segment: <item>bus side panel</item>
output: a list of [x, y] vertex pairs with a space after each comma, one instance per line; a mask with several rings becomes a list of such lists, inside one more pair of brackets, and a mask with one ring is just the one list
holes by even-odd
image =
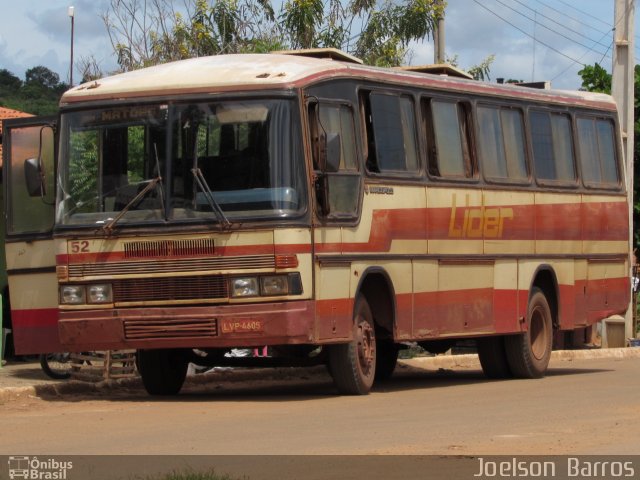
[[53, 240], [35, 240], [31, 242], [14, 242], [6, 245], [11, 309], [12, 329], [16, 354], [31, 354], [62, 351], [58, 335], [58, 313], [57, 280], [55, 269], [55, 260]]
[[[413, 263], [409, 260], [389, 260], [385, 261], [376, 261], [375, 266], [378, 270], [384, 272], [388, 277], [395, 296], [394, 300], [395, 306], [395, 322], [393, 334], [396, 341], [405, 341], [414, 338], [412, 334], [413, 314]], [[352, 265], [350, 294], [353, 299], [357, 293], [361, 275], [369, 266], [369, 262], [354, 262]], [[372, 311], [374, 318], [376, 318], [376, 311]]]
[[[601, 195], [597, 196], [584, 195], [582, 202], [583, 253], [589, 257], [586, 276], [587, 310], [587, 323], [591, 324], [614, 314], [623, 314], [628, 307], [630, 296], [630, 285], [628, 261], [626, 257], [628, 250], [628, 238], [629, 232], [627, 202], [626, 197]], [[607, 258], [602, 255], [615, 255], [621, 258]]]
[[496, 262], [494, 269], [494, 311], [495, 333], [510, 333], [519, 331], [518, 318], [518, 291], [513, 287], [517, 285], [518, 279], [518, 263], [514, 260], [502, 260]]
[[413, 274], [414, 308], [414, 312], [413, 335], [414, 339], [422, 339], [435, 338], [439, 336], [441, 327], [439, 323], [438, 315], [435, 308], [438, 290], [438, 274], [439, 262], [436, 260], [414, 260], [412, 270]]
[[[414, 287], [411, 256], [427, 254], [428, 244], [427, 238], [428, 232], [426, 210], [425, 186], [405, 185], [395, 185], [391, 187], [370, 184], [365, 186], [360, 223], [355, 227], [346, 226], [342, 228], [342, 250], [344, 254], [367, 259], [352, 267], [350, 298], [354, 298], [361, 279], [360, 275], [369, 267], [380, 268], [390, 276], [391, 288], [395, 295], [395, 314], [394, 337], [399, 340], [411, 340], [414, 320]], [[379, 260], [385, 256], [393, 256], [393, 260]]]
[[[345, 340], [351, 338], [352, 332], [353, 301], [348, 296], [351, 272], [350, 263], [337, 261], [322, 261], [314, 260], [314, 264], [316, 319], [316, 334], [319, 341]], [[316, 254], [329, 254], [340, 255], [342, 247], [342, 233], [340, 227], [327, 227], [325, 228], [316, 228], [313, 238], [315, 243], [314, 247]]]
[[563, 330], [573, 329], [579, 321], [576, 314], [576, 300], [575, 262], [572, 258], [565, 260], [554, 260], [551, 264], [555, 274], [558, 284], [558, 294], [559, 298], [558, 302], [559, 328]]
[[574, 301], [574, 317], [573, 322], [575, 326], [587, 326], [587, 300], [586, 302], [587, 279], [588, 263], [586, 259], [581, 259], [574, 262], [574, 282], [573, 297], [567, 301]]
[[[440, 335], [451, 335], [475, 333], [492, 333], [494, 329], [494, 260], [486, 260], [478, 258], [484, 253], [483, 235], [485, 224], [482, 191], [475, 189], [427, 188], [427, 222], [429, 230], [428, 254], [439, 256], [437, 290], [434, 303], [427, 315], [431, 315], [435, 325], [415, 325], [419, 329], [433, 329]], [[418, 304], [428, 304], [427, 300], [421, 299]], [[419, 288], [419, 295], [424, 295], [424, 288]]]
[[582, 251], [581, 212], [581, 195], [570, 193], [572, 194], [543, 193], [539, 192], [535, 194], [535, 222], [536, 254], [541, 255], [547, 254], [558, 255], [565, 255], [569, 258]]
[[512, 256], [519, 255], [531, 255], [535, 253], [535, 218], [532, 213], [535, 201], [533, 192], [498, 191], [485, 190], [483, 196], [484, 216], [484, 225], [483, 234], [485, 255], [499, 257], [510, 256], [502, 260], [497, 260], [495, 267], [494, 290], [494, 310], [495, 332], [507, 334], [519, 331], [518, 307], [519, 303], [517, 286], [518, 276], [518, 262]]
[[629, 271], [627, 261], [614, 262], [592, 261], [588, 263], [587, 278], [587, 323], [591, 324], [615, 314], [623, 314], [629, 304], [630, 288], [629, 278], [624, 275]]

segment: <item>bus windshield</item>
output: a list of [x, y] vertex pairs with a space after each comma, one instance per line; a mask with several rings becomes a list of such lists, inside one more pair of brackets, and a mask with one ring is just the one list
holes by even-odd
[[293, 100], [274, 99], [126, 106], [62, 113], [61, 124], [57, 225], [111, 226], [117, 224], [137, 224], [149, 222], [184, 221], [218, 222], [227, 226], [239, 220], [297, 216], [303, 209], [305, 196], [300, 126]]

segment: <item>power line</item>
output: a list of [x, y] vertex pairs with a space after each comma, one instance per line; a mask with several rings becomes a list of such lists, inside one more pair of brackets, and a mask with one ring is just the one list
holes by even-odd
[[[548, 3], [542, 0], [533, 0], [538, 3], [555, 12], [575, 22], [592, 30], [601, 34], [605, 33], [604, 31], [597, 28], [590, 24], [584, 22], [578, 18], [555, 8]], [[606, 26], [610, 29], [612, 29], [611, 23], [605, 21], [588, 13], [576, 8], [569, 4], [561, 0], [556, 0], [563, 4], [568, 6], [574, 10], [589, 17], [593, 18], [599, 22]], [[635, 38], [640, 40], [640, 36], [636, 35]], [[637, 49], [640, 47], [634, 47]]]
[[[615, 29], [625, 17], [635, 2], [635, 0], [632, 0], [631, 4], [627, 8], [623, 14], [617, 19], [612, 29], [613, 32]], [[562, 75], [574, 65], [572, 63], [560, 73], [551, 79], [552, 82], [560, 76]], [[611, 33], [606, 31], [602, 37], [598, 40], [601, 41]], [[579, 59], [580, 62], [590, 51], [586, 51]], [[613, 38], [606, 52], [613, 46], [614, 40], [613, 42]], [[604, 54], [599, 63], [600, 65], [605, 58]]]
[[[577, 18], [570, 15], [562, 11], [557, 9], [545, 2], [541, 0], [534, 0], [538, 3], [559, 14], [570, 19], [599, 33], [604, 34], [605, 32], [594, 27], [594, 26], [586, 23]], [[608, 28], [611, 29], [611, 25], [605, 22]]]
[[[567, 67], [549, 81], [552, 82], [554, 81], [559, 77], [565, 74], [574, 64], [574, 63], [578, 63], [584, 66], [585, 65], [581, 63], [583, 58], [588, 54], [591, 52], [588, 49], [578, 60], [578, 62], [574, 62], [570, 63]], [[610, 32], [606, 32], [600, 40], [600, 41], [610, 34]], [[608, 51], [613, 45], [613, 41], [612, 41], [607, 50]], [[602, 61], [605, 57], [603, 56], [599, 63], [601, 65]]]
[[[592, 47], [590, 47], [568, 36], [541, 23], [538, 23], [541, 27], [564, 38], [598, 54], [602, 54], [602, 52], [596, 50]], [[535, 24], [536, 20], [506, 4], [500, 0], [494, 0], [498, 3], [531, 21]]]
[[573, 58], [552, 46], [542, 41], [535, 38], [530, 34], [524, 30], [510, 22], [510, 21], [501, 16], [491, 9], [483, 4], [478, 0], [473, 0], [476, 4], [488, 11], [495, 16], [530, 38], [546, 47], [560, 55], [572, 61], [572, 62], [581, 64], [580, 61]]
[[[537, 14], [535, 16], [540, 16], [572, 33], [592, 42], [595, 41], [586, 35], [563, 24], [557, 21], [541, 12], [537, 11], [537, 10], [530, 7], [521, 1], [519, 0], [511, 0], [530, 10]], [[596, 41], [595, 43], [602, 46], [607, 47], [609, 46], [606, 44], [600, 43], [600, 41]]]
[[608, 27], [610, 27], [610, 24], [595, 16], [589, 13], [579, 9], [570, 4], [563, 0], [556, 0], [560, 3], [574, 10], [579, 13], [580, 13], [597, 21], [607, 26]]

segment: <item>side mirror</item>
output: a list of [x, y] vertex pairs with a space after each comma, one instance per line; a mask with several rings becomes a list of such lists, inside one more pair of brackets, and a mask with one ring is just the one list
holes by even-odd
[[318, 166], [321, 172], [326, 173], [335, 173], [339, 171], [341, 151], [341, 141], [339, 133], [330, 133], [328, 134], [322, 134], [318, 142], [319, 144], [319, 157]]
[[341, 139], [339, 133], [331, 133], [327, 135], [326, 142], [324, 169], [325, 172], [331, 173], [335, 173], [339, 171], [341, 154]]
[[44, 176], [40, 164], [39, 159], [35, 158], [30, 158], [24, 161], [24, 169], [26, 185], [29, 196], [34, 197], [39, 196], [44, 197], [45, 193]]

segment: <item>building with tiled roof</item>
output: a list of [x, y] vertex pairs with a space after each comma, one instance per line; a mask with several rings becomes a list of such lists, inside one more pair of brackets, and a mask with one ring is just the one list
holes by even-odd
[[2, 124], [3, 120], [24, 117], [29, 117], [33, 115], [23, 112], [3, 107], [0, 107], [0, 168], [2, 165]]

